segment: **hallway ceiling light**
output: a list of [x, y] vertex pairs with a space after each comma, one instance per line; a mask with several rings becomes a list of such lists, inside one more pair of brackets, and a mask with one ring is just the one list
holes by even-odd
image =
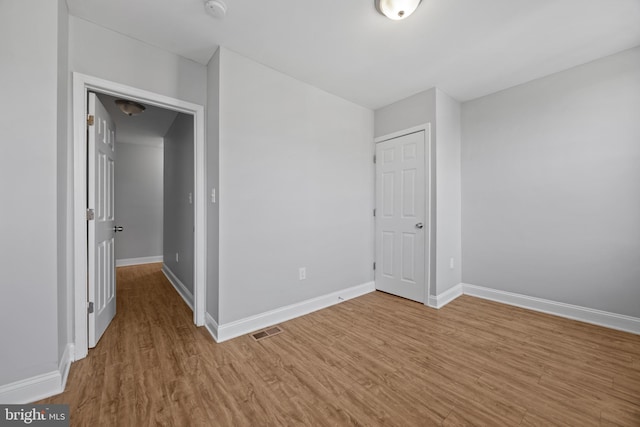
[[421, 0], [375, 0], [375, 5], [378, 12], [393, 20], [401, 20], [406, 18], [412, 14], [417, 8], [421, 2]]
[[119, 99], [114, 101], [121, 111], [129, 116], [137, 115], [145, 111], [146, 107], [139, 103], [133, 101], [127, 100]]

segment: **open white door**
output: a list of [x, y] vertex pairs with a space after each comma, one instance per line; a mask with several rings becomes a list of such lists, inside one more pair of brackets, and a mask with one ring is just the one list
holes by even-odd
[[115, 125], [105, 108], [94, 93], [89, 93], [88, 106], [88, 135], [87, 196], [89, 212], [93, 211], [93, 219], [88, 218], [88, 294], [89, 306], [88, 325], [89, 347], [95, 347], [100, 338], [116, 314], [116, 290], [114, 245], [115, 241], [114, 194], [115, 148]]
[[427, 195], [425, 176], [425, 131], [420, 131], [384, 141], [376, 144], [376, 262], [375, 279], [376, 289], [416, 301], [424, 302], [426, 293], [425, 279], [426, 275], [426, 245], [428, 234], [428, 225], [425, 202]]

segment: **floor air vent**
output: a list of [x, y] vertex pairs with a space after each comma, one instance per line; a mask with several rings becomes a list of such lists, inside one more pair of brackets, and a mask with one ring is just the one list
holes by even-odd
[[251, 335], [254, 340], [258, 341], [281, 333], [284, 331], [279, 327], [277, 326], [274, 327], [271, 327], [261, 331], [256, 332], [252, 334]]

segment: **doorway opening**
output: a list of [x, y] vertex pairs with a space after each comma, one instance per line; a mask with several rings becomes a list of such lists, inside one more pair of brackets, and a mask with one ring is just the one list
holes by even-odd
[[75, 361], [87, 355], [89, 346], [88, 335], [89, 327], [88, 323], [89, 303], [88, 297], [87, 264], [88, 249], [87, 242], [87, 196], [88, 192], [87, 157], [87, 126], [88, 96], [89, 92], [130, 100], [146, 105], [173, 111], [185, 118], [183, 126], [191, 126], [193, 141], [192, 159], [193, 171], [192, 177], [193, 189], [190, 200], [193, 208], [192, 232], [193, 238], [192, 246], [193, 260], [193, 322], [198, 326], [204, 325], [205, 302], [206, 250], [205, 240], [206, 236], [205, 223], [206, 196], [205, 179], [204, 107], [199, 105], [147, 91], [74, 72], [73, 77], [73, 151], [74, 155], [73, 170], [74, 175], [73, 204], [73, 254], [74, 266], [73, 277]]
[[[115, 268], [153, 263], [163, 263], [162, 271], [193, 312], [194, 244], [194, 138], [193, 115], [153, 106], [145, 106], [110, 95], [96, 93], [94, 103], [103, 106], [109, 121], [115, 123], [115, 140], [113, 145], [115, 158], [114, 187], [115, 223], [113, 227]], [[128, 110], [122, 111], [121, 105], [139, 105], [144, 110], [132, 115]], [[100, 317], [100, 310], [107, 308], [95, 301], [93, 317]], [[89, 320], [89, 343], [91, 348], [97, 340], [92, 340], [91, 314]], [[89, 260], [90, 279], [92, 272], [91, 263], [94, 259], [90, 253]], [[94, 126], [101, 126], [96, 115]], [[93, 249], [90, 242], [89, 253]]]

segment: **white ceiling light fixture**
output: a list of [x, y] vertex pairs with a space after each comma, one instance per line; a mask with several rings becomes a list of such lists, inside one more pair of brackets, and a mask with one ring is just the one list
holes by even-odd
[[127, 100], [119, 99], [115, 101], [115, 103], [123, 113], [129, 116], [137, 115], [145, 111], [146, 107], [139, 103], [133, 101]]
[[226, 16], [227, 6], [225, 2], [221, 0], [206, 0], [205, 3], [205, 8], [208, 13], [214, 17], [220, 19], [222, 19]]
[[392, 20], [401, 20], [406, 18], [412, 14], [417, 8], [421, 2], [421, 0], [375, 0], [376, 9], [382, 14]]

